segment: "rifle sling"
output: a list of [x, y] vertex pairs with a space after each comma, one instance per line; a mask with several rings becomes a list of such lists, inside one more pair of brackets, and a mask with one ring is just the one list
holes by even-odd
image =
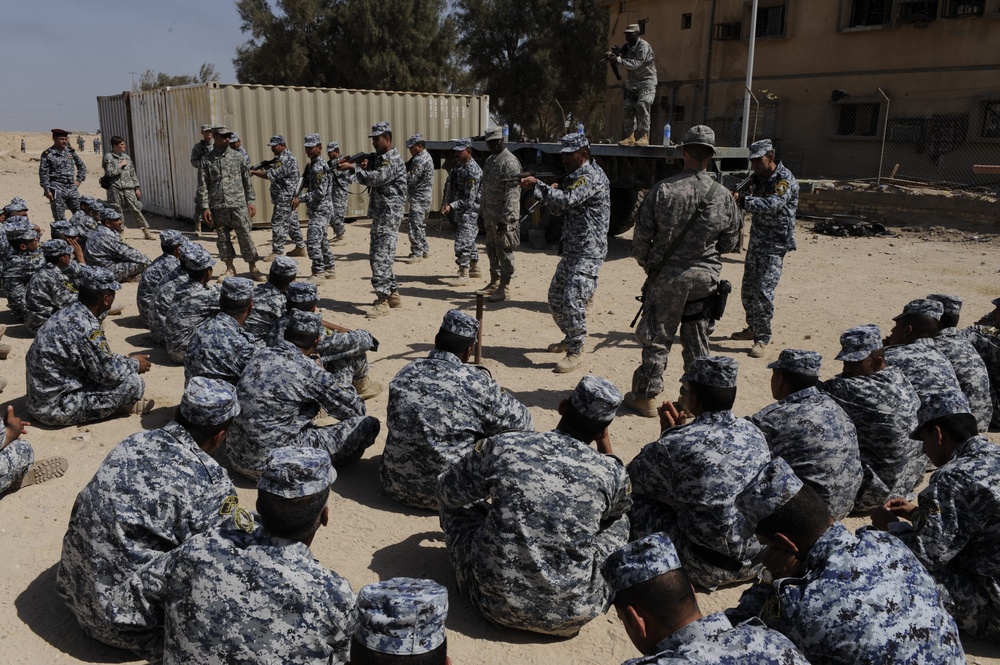
[[703, 214], [707, 208], [714, 194], [720, 187], [718, 181], [714, 181], [710, 187], [702, 197], [694, 213], [678, 235], [673, 240], [663, 255], [653, 268], [647, 271], [647, 277], [643, 291], [645, 291], [645, 285], [649, 285], [654, 281], [669, 259], [676, 250], [694, 224]]

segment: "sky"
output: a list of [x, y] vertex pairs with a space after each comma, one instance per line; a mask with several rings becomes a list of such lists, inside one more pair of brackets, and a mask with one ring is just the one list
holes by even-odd
[[57, 127], [73, 132], [95, 132], [99, 127], [96, 97], [118, 94], [131, 88], [133, 72], [140, 73], [148, 69], [173, 75], [197, 75], [201, 63], [213, 63], [222, 83], [236, 83], [232, 61], [237, 47], [250, 37], [240, 32], [240, 20], [233, 0], [0, 0], [0, 15], [4, 33], [0, 70], [0, 131], [46, 131]]

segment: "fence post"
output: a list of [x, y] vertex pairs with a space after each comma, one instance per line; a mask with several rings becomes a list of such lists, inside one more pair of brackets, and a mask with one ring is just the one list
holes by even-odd
[[887, 94], [879, 87], [877, 87], [878, 92], [884, 97], [887, 103], [883, 125], [883, 131], [877, 180], [877, 188], [880, 188], [883, 166], [886, 138], [887, 140], [887, 125], [891, 101]]

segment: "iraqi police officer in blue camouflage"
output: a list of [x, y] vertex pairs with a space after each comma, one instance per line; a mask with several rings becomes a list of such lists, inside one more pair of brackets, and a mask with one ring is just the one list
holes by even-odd
[[406, 146], [412, 158], [406, 162], [408, 199], [410, 207], [408, 218], [408, 235], [410, 246], [410, 252], [405, 262], [414, 263], [429, 257], [429, 245], [426, 238], [426, 224], [433, 197], [434, 165], [431, 156], [426, 150], [424, 138], [419, 133], [407, 138]]
[[335, 263], [328, 236], [328, 231], [332, 214], [332, 202], [330, 190], [333, 181], [326, 163], [321, 157], [323, 146], [322, 140], [319, 134], [307, 134], [304, 140], [304, 145], [309, 162], [303, 175], [302, 187], [291, 203], [293, 209], [297, 209], [301, 201], [306, 203], [308, 218], [308, 225], [306, 245], [311, 264], [312, 274], [309, 279], [315, 283], [335, 277]]
[[[265, 467], [268, 455], [275, 448], [288, 444], [323, 449], [335, 464], [346, 465], [360, 459], [365, 449], [373, 444], [380, 428], [378, 419], [365, 415], [365, 404], [355, 392], [338, 386], [335, 377], [318, 366], [312, 358], [322, 331], [322, 319], [318, 313], [292, 310], [284, 340], [276, 346], [261, 349], [248, 361], [237, 387], [243, 413], [236, 419], [228, 445], [228, 454], [234, 468], [249, 478], [258, 478]], [[313, 422], [321, 409], [341, 422], [329, 425], [319, 425]]]
[[180, 248], [186, 240], [179, 231], [172, 229], [165, 229], [160, 234], [160, 246], [163, 253], [151, 262], [140, 276], [137, 289], [136, 302], [138, 313], [141, 321], [148, 327], [149, 323], [149, 312], [155, 292], [159, 285], [161, 280], [181, 264], [178, 256]]
[[623, 131], [628, 135], [618, 144], [625, 146], [649, 146], [650, 108], [656, 96], [657, 74], [654, 54], [649, 43], [639, 36], [640, 28], [639, 24], [628, 24], [624, 32], [626, 42], [619, 55], [609, 52], [605, 58], [627, 69], [627, 82], [624, 88]]
[[642, 363], [633, 373], [631, 390], [625, 397], [625, 405], [645, 417], [656, 417], [669, 353], [679, 326], [685, 368], [693, 357], [709, 355], [710, 298], [718, 287], [722, 266], [721, 253], [735, 249], [740, 231], [740, 214], [727, 189], [717, 184], [706, 171], [715, 153], [715, 132], [709, 127], [700, 125], [691, 128], [683, 139], [684, 172], [655, 184], [641, 206], [633, 235], [632, 254], [647, 275], [643, 291], [642, 317], [636, 329], [636, 337], [642, 345]]
[[441, 525], [459, 588], [486, 619], [500, 626], [565, 637], [572, 636], [606, 608], [609, 590], [599, 571], [601, 563], [628, 540], [629, 481], [623, 464], [613, 453], [608, 430], [623, 397], [611, 383], [587, 374], [558, 408], [562, 419], [552, 432], [510, 432], [478, 441], [470, 452], [440, 476], [438, 486]]
[[230, 149], [239, 153], [248, 168], [251, 166], [251, 159], [248, 152], [242, 147], [242, 141], [240, 135], [235, 131], [230, 135], [229, 144]]
[[990, 382], [990, 396], [993, 409], [993, 417], [989, 426], [993, 429], [1000, 429], [1000, 326], [1000, 297], [991, 301], [994, 309], [982, 317], [977, 323], [962, 330], [961, 334], [971, 342], [986, 366]]
[[54, 221], [64, 220], [67, 207], [74, 213], [80, 209], [80, 199], [79, 186], [86, 179], [87, 169], [83, 161], [69, 145], [68, 132], [61, 129], [52, 129], [53, 145], [41, 153], [39, 165], [39, 180], [45, 198], [49, 200]]
[[476, 292], [488, 296], [491, 302], [501, 302], [507, 300], [510, 294], [510, 283], [515, 271], [514, 250], [520, 245], [520, 207], [521, 191], [518, 185], [522, 169], [519, 160], [506, 148], [501, 127], [488, 129], [485, 138], [490, 154], [486, 159], [483, 168], [480, 214], [486, 237], [485, 247], [489, 262], [490, 284]]
[[770, 459], [766, 438], [756, 426], [744, 419], [736, 419], [731, 410], [736, 396], [737, 362], [729, 358], [707, 356], [693, 359], [682, 377], [679, 405], [664, 401], [660, 409], [661, 438], [644, 447], [628, 466], [633, 492], [633, 507], [629, 514], [633, 538], [661, 531], [668, 535], [679, 552], [687, 573], [693, 582], [707, 588], [752, 579], [759, 569], [752, 560], [761, 549], [751, 527], [733, 505], [733, 498]]
[[381, 665], [415, 663], [422, 665], [445, 665], [450, 662], [447, 656], [447, 644], [445, 627], [449, 606], [447, 589], [433, 580], [402, 577], [398, 577], [363, 586], [358, 595], [358, 624], [351, 643], [350, 662], [354, 665]]
[[305, 243], [302, 237], [297, 214], [292, 210], [291, 203], [299, 187], [300, 175], [296, 158], [287, 148], [284, 136], [279, 134], [269, 138], [268, 145], [274, 156], [269, 167], [251, 170], [250, 174], [270, 181], [269, 191], [274, 207], [271, 220], [272, 242], [272, 253], [266, 260], [273, 260], [275, 256], [284, 254], [286, 243], [290, 241], [296, 246], [289, 254], [293, 256], [305, 256]]
[[262, 345], [258, 339], [244, 329], [244, 324], [253, 306], [253, 282], [244, 278], [232, 277], [223, 281], [219, 301], [219, 312], [211, 319], [195, 329], [187, 345], [184, 359], [185, 384], [197, 375], [227, 382], [235, 386], [238, 382], [248, 361]]
[[532, 431], [532, 418], [527, 408], [499, 386], [485, 369], [468, 364], [479, 329], [476, 319], [454, 308], [446, 313], [435, 339], [435, 347], [427, 357], [410, 362], [391, 380], [387, 412], [387, 437], [382, 457], [380, 471], [383, 488], [396, 501], [419, 508], [438, 509], [437, 477], [471, 451], [478, 440], [509, 431]]
[[733, 193], [740, 208], [752, 215], [750, 237], [745, 260], [741, 294], [747, 325], [745, 329], [732, 335], [732, 339], [751, 341], [755, 343], [748, 354], [752, 357], [762, 357], [771, 340], [775, 293], [781, 274], [785, 254], [796, 249], [794, 230], [799, 194], [799, 186], [794, 176], [781, 162], [776, 160], [774, 146], [769, 138], [752, 143], [749, 154], [752, 177], [750, 188], [746, 193]]
[[819, 385], [820, 389], [840, 405], [855, 425], [863, 477], [853, 506], [856, 512], [867, 512], [883, 504], [887, 499], [909, 496], [923, 475], [927, 461], [919, 443], [912, 440], [910, 434], [916, 426], [916, 416], [920, 401], [910, 382], [899, 368], [887, 366], [884, 359], [881, 333], [878, 325], [868, 324], [849, 329], [840, 336], [841, 350], [835, 359], [843, 362], [843, 372]]
[[81, 196], [80, 201], [80, 209], [71, 216], [69, 223], [76, 227], [78, 231], [81, 244], [85, 246], [86, 241], [90, 234], [95, 231], [101, 224], [101, 218], [100, 213], [103, 207], [94, 197], [86, 196]]
[[372, 272], [372, 282], [377, 298], [367, 317], [376, 318], [388, 314], [391, 308], [402, 307], [402, 302], [393, 268], [399, 229], [403, 215], [407, 193], [406, 168], [397, 150], [392, 145], [392, 133], [390, 123], [383, 121], [373, 125], [369, 135], [377, 156], [371, 164], [366, 158], [356, 165], [344, 160], [339, 163], [338, 169], [351, 171], [358, 182], [370, 188], [370, 214], [372, 222], [369, 253]]
[[562, 255], [547, 292], [549, 308], [557, 325], [564, 334], [564, 339], [547, 347], [550, 352], [566, 354], [553, 370], [559, 374], [575, 370], [583, 361], [582, 353], [586, 332], [586, 308], [596, 291], [598, 273], [607, 253], [610, 216], [610, 183], [603, 170], [590, 159], [589, 142], [584, 134], [574, 133], [561, 138], [561, 159], [567, 174], [557, 188], [547, 186], [531, 175], [520, 181], [521, 187], [532, 188], [534, 197], [546, 205], [551, 213], [563, 216], [562, 241]]
[[101, 212], [102, 225], [89, 235], [84, 249], [84, 253], [88, 265], [106, 268], [112, 272], [118, 281], [129, 281], [137, 277], [151, 262], [146, 256], [123, 241], [121, 235], [123, 226], [120, 212], [105, 207]]
[[937, 332], [933, 337], [934, 345], [951, 363], [959, 383], [968, 400], [981, 432], [988, 432], [993, 416], [993, 406], [990, 394], [990, 381], [987, 367], [973, 344], [957, 328], [961, 310], [962, 300], [956, 296], [944, 294], [930, 294], [927, 299], [941, 301], [943, 309]]
[[886, 363], [891, 366], [899, 367], [913, 386], [922, 404], [932, 395], [943, 391], [961, 388], [951, 362], [936, 347], [933, 337], [936, 333], [943, 310], [942, 302], [925, 299], [918, 299], [907, 303], [901, 314], [893, 318], [894, 324], [886, 341], [883, 353]]
[[863, 477], [855, 426], [845, 411], [832, 398], [818, 389], [821, 355], [815, 352], [793, 349], [783, 349], [777, 360], [767, 365], [772, 370], [771, 395], [778, 401], [760, 410], [748, 419], [765, 434], [772, 457], [781, 457], [789, 464], [798, 477], [820, 495], [834, 519], [844, 519], [851, 511]]
[[68, 459], [60, 457], [50, 457], [35, 461], [34, 451], [30, 443], [21, 437], [29, 425], [16, 416], [13, 406], [7, 405], [4, 411], [4, 437], [0, 445], [0, 495], [63, 476], [68, 468]]
[[[363, 400], [372, 399], [383, 392], [384, 386], [370, 379], [367, 352], [377, 350], [378, 344], [370, 332], [361, 329], [350, 330], [324, 320], [322, 333], [315, 352], [324, 369], [333, 375], [337, 384], [342, 387], [352, 386]], [[292, 310], [316, 312], [318, 304], [318, 292], [315, 284], [307, 282], [292, 282], [287, 289], [287, 312], [274, 321], [265, 338], [266, 346], [277, 346], [284, 339]]]
[[914, 504], [902, 499], [892, 499], [872, 514], [872, 522], [878, 528], [887, 529], [907, 545], [942, 588], [946, 604], [962, 630], [976, 637], [996, 642], [1000, 639], [1000, 562], [996, 556], [1000, 545], [1000, 448], [986, 437], [977, 433], [977, 423], [962, 392], [953, 390], [936, 393], [922, 404], [913, 437], [922, 441], [923, 451], [938, 468]]
[[31, 278], [41, 270], [45, 264], [45, 259], [39, 247], [39, 231], [25, 218], [15, 215], [3, 224], [3, 230], [11, 248], [11, 254], [3, 265], [2, 276], [3, 291], [6, 295], [9, 311], [20, 321], [25, 321], [27, 316], [25, 301], [27, 286]]
[[287, 293], [289, 286], [296, 278], [298, 266], [294, 259], [284, 256], [280, 256], [275, 258], [270, 267], [267, 281], [256, 286], [253, 295], [254, 306], [251, 311], [244, 326], [246, 330], [263, 342], [275, 321], [287, 312]]
[[646, 657], [628, 660], [624, 665], [666, 665], [670, 663], [712, 663], [718, 665], [743, 665], [749, 663], [782, 663], [788, 665], [808, 665], [808, 661], [784, 635], [766, 628], [758, 619], [751, 619], [734, 626], [722, 611], [705, 617], [701, 612], [692, 584], [670, 539], [664, 533], [654, 533], [628, 544], [611, 554], [602, 566], [602, 572], [611, 589], [610, 599], [632, 642]]
[[220, 285], [210, 283], [214, 258], [207, 267], [201, 270], [188, 272], [192, 282], [192, 288], [183, 292], [169, 307], [161, 329], [168, 354], [173, 361], [184, 364], [187, 346], [196, 329], [210, 321], [219, 311], [221, 291]]
[[71, 276], [70, 266], [73, 259], [73, 249], [64, 239], [43, 241], [41, 248], [45, 261], [43, 267], [30, 278], [25, 291], [25, 306], [26, 322], [30, 331], [35, 332], [50, 318], [53, 313], [75, 302], [78, 297], [78, 289]]
[[232, 243], [231, 233], [236, 234], [242, 258], [249, 264], [250, 278], [263, 283], [267, 278], [256, 267], [258, 255], [250, 233], [250, 218], [257, 214], [254, 202], [256, 197], [248, 167], [238, 152], [229, 149], [228, 142], [231, 132], [227, 126], [213, 127], [214, 148], [201, 161], [198, 174], [197, 206], [202, 210], [202, 221], [215, 227], [218, 251], [226, 266], [225, 276], [235, 276], [235, 250]]
[[144, 611], [136, 615], [138, 625], [144, 626], [143, 617], [163, 611], [162, 650], [153, 658], [154, 662], [205, 664], [217, 662], [222, 653], [228, 662], [261, 663], [346, 663], [357, 618], [356, 598], [348, 581], [318, 562], [309, 547], [321, 527], [328, 525], [330, 486], [337, 476], [325, 452], [313, 448], [281, 447], [272, 453], [257, 486], [256, 515], [234, 514], [218, 525], [192, 538], [132, 574], [121, 594]]
[[109, 207], [123, 215], [127, 212], [131, 214], [142, 231], [145, 239], [152, 240], [156, 237], [149, 228], [149, 225], [142, 213], [141, 193], [140, 184], [133, 162], [127, 153], [125, 140], [119, 136], [112, 136], [111, 141], [112, 150], [104, 155], [102, 162], [103, 169], [110, 182], [108, 189]]
[[331, 227], [334, 232], [334, 238], [331, 244], [338, 245], [343, 243], [346, 231], [345, 222], [349, 199], [349, 185], [355, 181], [353, 173], [339, 170], [338, 165], [340, 161], [340, 150], [338, 142], [332, 141], [327, 144], [327, 153], [328, 159], [327, 166], [333, 180], [330, 187], [333, 210], [331, 217]]
[[164, 277], [155, 291], [149, 312], [150, 332], [152, 338], [159, 343], [166, 344], [166, 334], [169, 323], [167, 319], [175, 302], [183, 299], [188, 292], [205, 287], [200, 278], [216, 264], [215, 260], [205, 248], [195, 242], [186, 242], [180, 248], [178, 254], [180, 261], [179, 267]]
[[162, 622], [158, 616], [145, 616], [146, 625], [140, 628], [135, 616], [142, 613], [141, 606], [125, 602], [115, 591], [143, 566], [194, 536], [221, 522], [239, 508], [236, 491], [226, 471], [210, 456], [222, 446], [229, 426], [240, 408], [232, 385], [199, 377], [188, 384], [173, 419], [162, 427], [133, 434], [118, 444], [101, 464], [96, 474], [77, 496], [64, 539], [56, 580], [57, 590], [87, 634], [107, 644], [134, 650], [148, 658], [163, 650]]
[[853, 534], [829, 515], [821, 498], [798, 478], [783, 459], [775, 457], [736, 499], [737, 507], [755, 527], [759, 538], [768, 545], [762, 557], [767, 575], [743, 594], [737, 608], [726, 611], [734, 622], [757, 617], [792, 640], [810, 662], [838, 664], [875, 663], [913, 664], [964, 663], [965, 658], [955, 622], [945, 609], [943, 598], [927, 571], [899, 539], [866, 527]]
[[475, 241], [478, 231], [479, 200], [482, 169], [472, 156], [471, 139], [463, 138], [457, 140], [452, 149], [457, 161], [449, 176], [449, 189], [441, 210], [442, 217], [454, 213], [455, 231], [455, 251], [459, 282], [464, 284], [470, 277], [475, 278], [481, 277], [481, 272], [478, 267], [479, 256]]
[[110, 310], [120, 285], [107, 270], [83, 265], [80, 272], [78, 301], [56, 312], [39, 330], [26, 354], [27, 409], [34, 419], [51, 426], [79, 424], [102, 420], [119, 411], [140, 414], [150, 411], [154, 401], [143, 398], [145, 384], [139, 375], [148, 371], [151, 365], [146, 354], [133, 354], [127, 357], [112, 352], [100, 322], [104, 314]]

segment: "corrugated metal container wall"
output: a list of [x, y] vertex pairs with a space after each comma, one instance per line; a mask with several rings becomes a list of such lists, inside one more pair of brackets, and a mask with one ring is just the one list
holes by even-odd
[[170, 157], [171, 136], [167, 124], [167, 96], [170, 91], [161, 89], [129, 94], [129, 103], [133, 132], [135, 166], [142, 186], [144, 210], [166, 217], [174, 217], [179, 215], [175, 205], [174, 183]]
[[192, 148], [201, 139], [200, 128], [202, 124], [218, 125], [226, 123], [215, 110], [211, 93], [211, 85], [201, 84], [171, 88], [163, 90], [166, 115], [165, 127], [169, 136], [169, 143], [161, 158], [171, 165], [174, 216], [193, 220], [195, 212], [195, 196], [197, 188], [197, 169], [191, 166], [190, 159]]
[[[112, 136], [118, 136], [125, 137], [129, 154], [135, 159], [135, 156], [130, 128], [128, 105], [128, 95], [124, 92], [118, 95], [102, 97], [97, 98], [99, 118], [99, 125], [101, 129], [102, 151], [105, 153], [111, 150], [110, 142]], [[100, 177], [104, 173], [99, 173], [96, 177]]]

